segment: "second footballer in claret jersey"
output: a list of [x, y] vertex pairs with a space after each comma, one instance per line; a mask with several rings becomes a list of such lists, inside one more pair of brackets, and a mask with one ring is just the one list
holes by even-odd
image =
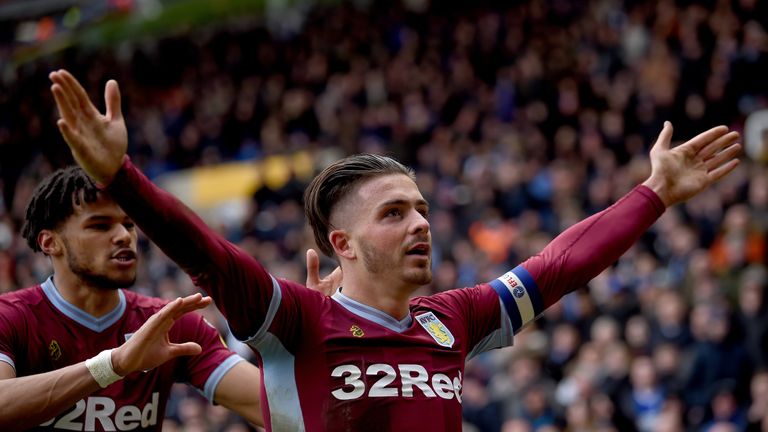
[[[123, 289], [119, 289], [119, 304], [110, 312], [97, 318], [66, 301], [57, 290], [51, 277], [42, 284], [0, 296], [0, 360], [15, 368], [17, 376], [27, 376], [54, 370], [83, 361], [103, 350], [114, 348], [124, 343], [145, 321], [165, 304], [163, 300], [148, 297]], [[203, 348], [201, 355], [177, 357], [150, 371], [131, 373], [123, 379], [80, 400], [68, 410], [31, 430], [108, 431], [160, 431], [165, 413], [166, 404], [173, 382], [186, 382], [194, 386], [211, 401], [221, 379], [232, 367], [243, 359], [226, 348], [217, 331], [198, 314], [188, 314], [181, 317], [169, 332], [170, 342], [196, 341]]]

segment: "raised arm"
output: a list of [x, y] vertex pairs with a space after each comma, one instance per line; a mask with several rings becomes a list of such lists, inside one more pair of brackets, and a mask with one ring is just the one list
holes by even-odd
[[73, 76], [65, 71], [61, 70], [49, 74], [53, 84], [51, 88], [61, 116], [57, 124], [75, 159], [89, 175], [102, 185], [109, 194], [149, 237], [201, 287], [207, 291], [228, 320], [235, 335], [241, 338], [252, 336], [261, 328], [272, 301], [276, 282], [255, 259], [226, 240], [208, 226], [195, 214], [175, 197], [159, 188], [146, 178], [126, 157], [127, 139], [120, 104], [120, 94], [116, 81], [108, 81], [105, 91], [106, 114], [102, 115], [92, 104], [83, 88]]
[[86, 361], [50, 372], [17, 378], [14, 368], [8, 363], [0, 361], [0, 430], [21, 430], [38, 425], [54, 417], [83, 398], [98, 390], [110, 380], [102, 367], [110, 364], [114, 374], [121, 377], [135, 371], [152, 369], [173, 358], [184, 355], [195, 355], [200, 353], [201, 348], [197, 343], [191, 342], [176, 344], [169, 342], [168, 333], [176, 319], [187, 312], [205, 307], [211, 303], [210, 298], [204, 298], [199, 294], [172, 301], [155, 314], [127, 341], [119, 347]]
[[[607, 267], [620, 258], [658, 218], [667, 207], [689, 199], [705, 189], [736, 168], [741, 147], [738, 133], [729, 131], [725, 126], [715, 127], [676, 147], [671, 149], [672, 125], [668, 121], [651, 151], [651, 175], [643, 184], [638, 186], [610, 207], [578, 223], [564, 231], [540, 252], [511, 271], [512, 279], [501, 278], [492, 284], [502, 298], [511, 316], [517, 316], [517, 308], [529, 310], [518, 324], [523, 325], [566, 294], [584, 285]], [[514, 288], [520, 282], [531, 295], [531, 305], [520, 308], [514, 300]]]

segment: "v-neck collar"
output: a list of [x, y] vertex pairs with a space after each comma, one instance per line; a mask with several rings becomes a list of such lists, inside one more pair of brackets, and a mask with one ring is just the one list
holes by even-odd
[[117, 306], [110, 312], [100, 317], [96, 317], [88, 313], [64, 299], [56, 287], [52, 276], [40, 285], [44, 293], [58, 311], [80, 324], [96, 332], [101, 332], [108, 328], [121, 318], [126, 308], [126, 303], [125, 296], [122, 289], [118, 289], [119, 302]]
[[401, 333], [410, 328], [414, 318], [409, 314], [401, 320], [398, 320], [386, 313], [373, 307], [364, 304], [352, 299], [341, 292], [341, 287], [331, 298], [337, 302], [347, 310], [356, 315], [385, 327], [397, 333]]

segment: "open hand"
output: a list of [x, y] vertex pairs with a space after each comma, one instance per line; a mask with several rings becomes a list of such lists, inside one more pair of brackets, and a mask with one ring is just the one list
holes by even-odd
[[80, 83], [66, 70], [50, 72], [49, 77], [53, 83], [51, 89], [61, 117], [56, 123], [78, 164], [96, 181], [105, 185], [109, 183], [120, 168], [127, 149], [127, 129], [122, 115], [120, 93], [116, 81], [110, 80], [105, 87], [106, 114], [102, 115], [94, 106]]
[[650, 177], [643, 184], [655, 191], [667, 207], [688, 200], [735, 169], [739, 163], [737, 156], [741, 153], [743, 147], [737, 142], [740, 135], [736, 132], [730, 132], [726, 126], [717, 126], [702, 133], [680, 145], [670, 148], [673, 129], [670, 122], [665, 122], [664, 127], [650, 153], [652, 171]]
[[171, 343], [168, 334], [175, 321], [186, 313], [203, 308], [210, 305], [212, 301], [210, 297], [204, 297], [200, 294], [195, 294], [183, 298], [179, 298], [169, 303], [153, 315], [121, 346], [112, 351], [113, 370], [119, 375], [124, 376], [132, 372], [152, 369], [173, 358], [184, 355], [198, 355], [202, 350], [201, 346], [195, 342]]

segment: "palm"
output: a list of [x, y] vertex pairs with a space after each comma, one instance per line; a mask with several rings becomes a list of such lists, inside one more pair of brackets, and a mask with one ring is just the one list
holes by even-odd
[[664, 173], [666, 182], [675, 190], [677, 195], [683, 200], [687, 199], [706, 186], [707, 176], [707, 169], [702, 160], [697, 160], [696, 155], [691, 153], [688, 148], [677, 147], [666, 153], [661, 154], [654, 158], [652, 153], [652, 162], [654, 166], [658, 166], [660, 172]]
[[739, 133], [731, 132], [724, 126], [713, 128], [670, 150], [672, 127], [667, 123], [651, 151], [652, 175], [645, 184], [655, 191], [667, 206], [689, 199], [733, 170], [738, 164], [737, 156], [741, 150], [740, 144], [736, 143], [739, 137]]
[[113, 352], [113, 365], [115, 372], [123, 376], [134, 371], [150, 370], [175, 357], [182, 355], [194, 355], [201, 352], [201, 346], [194, 342], [176, 343], [170, 342], [168, 334], [175, 321], [184, 314], [210, 305], [212, 300], [208, 297], [204, 298], [199, 294], [177, 299], [169, 303], [145, 322], [132, 336], [128, 341]]
[[127, 149], [127, 132], [120, 108], [120, 96], [117, 82], [110, 81], [105, 89], [106, 114], [102, 115], [92, 104], [83, 88], [72, 75], [65, 71], [52, 72], [50, 76], [53, 83], [52, 90], [61, 116], [58, 125], [77, 162], [90, 175], [99, 182], [108, 183], [119, 169]]

